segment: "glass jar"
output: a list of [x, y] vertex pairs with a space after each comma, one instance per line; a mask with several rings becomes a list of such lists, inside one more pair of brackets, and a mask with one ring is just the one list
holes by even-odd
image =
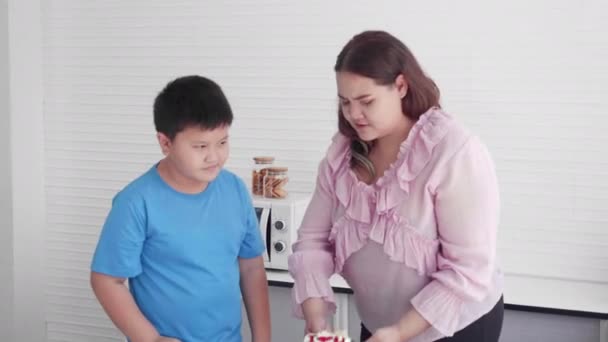
[[263, 196], [263, 179], [267, 172], [268, 168], [273, 166], [274, 157], [264, 156], [253, 157], [254, 163], [252, 173], [252, 194], [255, 196]]
[[287, 186], [288, 180], [288, 176], [287, 174], [288, 168], [284, 167], [269, 167], [267, 172], [263, 179], [263, 197], [268, 198], [283, 198], [287, 197], [288, 193]]

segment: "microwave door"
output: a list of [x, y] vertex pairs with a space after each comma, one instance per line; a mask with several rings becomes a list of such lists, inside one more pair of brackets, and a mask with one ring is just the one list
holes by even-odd
[[263, 253], [263, 259], [265, 263], [270, 263], [270, 208], [255, 208], [258, 218], [258, 222], [261, 234], [265, 248], [265, 253]]

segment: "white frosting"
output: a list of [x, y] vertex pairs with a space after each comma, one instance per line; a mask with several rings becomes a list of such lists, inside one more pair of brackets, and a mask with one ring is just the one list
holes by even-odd
[[350, 338], [344, 334], [338, 334], [332, 333], [328, 331], [322, 331], [315, 334], [309, 333], [304, 338], [304, 342], [352, 342]]

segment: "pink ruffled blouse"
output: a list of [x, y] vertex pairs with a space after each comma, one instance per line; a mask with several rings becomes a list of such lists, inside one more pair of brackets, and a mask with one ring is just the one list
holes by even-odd
[[302, 318], [301, 303], [311, 297], [323, 298], [331, 310], [335, 310], [334, 297], [328, 280], [335, 272], [344, 277], [353, 291], [358, 313], [366, 327], [372, 331], [397, 322], [413, 306], [432, 326], [411, 341], [426, 342], [452, 335], [491, 310], [503, 294], [502, 275], [496, 264], [496, 238], [499, 213], [499, 196], [494, 166], [488, 151], [478, 138], [469, 133], [448, 114], [438, 108], [432, 108], [420, 117], [401, 146], [397, 159], [374, 184], [369, 185], [358, 180], [350, 166], [350, 141], [339, 133], [335, 135], [326, 155], [319, 167], [316, 188], [298, 233], [298, 239], [289, 260], [289, 270], [294, 280], [293, 298], [295, 315]]

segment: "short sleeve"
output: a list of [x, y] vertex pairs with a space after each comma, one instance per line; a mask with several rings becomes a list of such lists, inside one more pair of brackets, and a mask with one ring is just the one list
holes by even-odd
[[146, 238], [146, 225], [145, 204], [143, 198], [132, 194], [120, 193], [113, 198], [111, 209], [106, 219], [93, 257], [91, 269], [95, 272], [123, 278], [135, 277], [142, 272], [141, 261], [141, 255], [144, 242]]
[[239, 252], [239, 258], [253, 258], [262, 255], [265, 251], [266, 247], [263, 242], [260, 231], [257, 216], [247, 189], [244, 183], [239, 178], [238, 183], [238, 189], [241, 200], [243, 220], [245, 229], [245, 233], [241, 245]]

